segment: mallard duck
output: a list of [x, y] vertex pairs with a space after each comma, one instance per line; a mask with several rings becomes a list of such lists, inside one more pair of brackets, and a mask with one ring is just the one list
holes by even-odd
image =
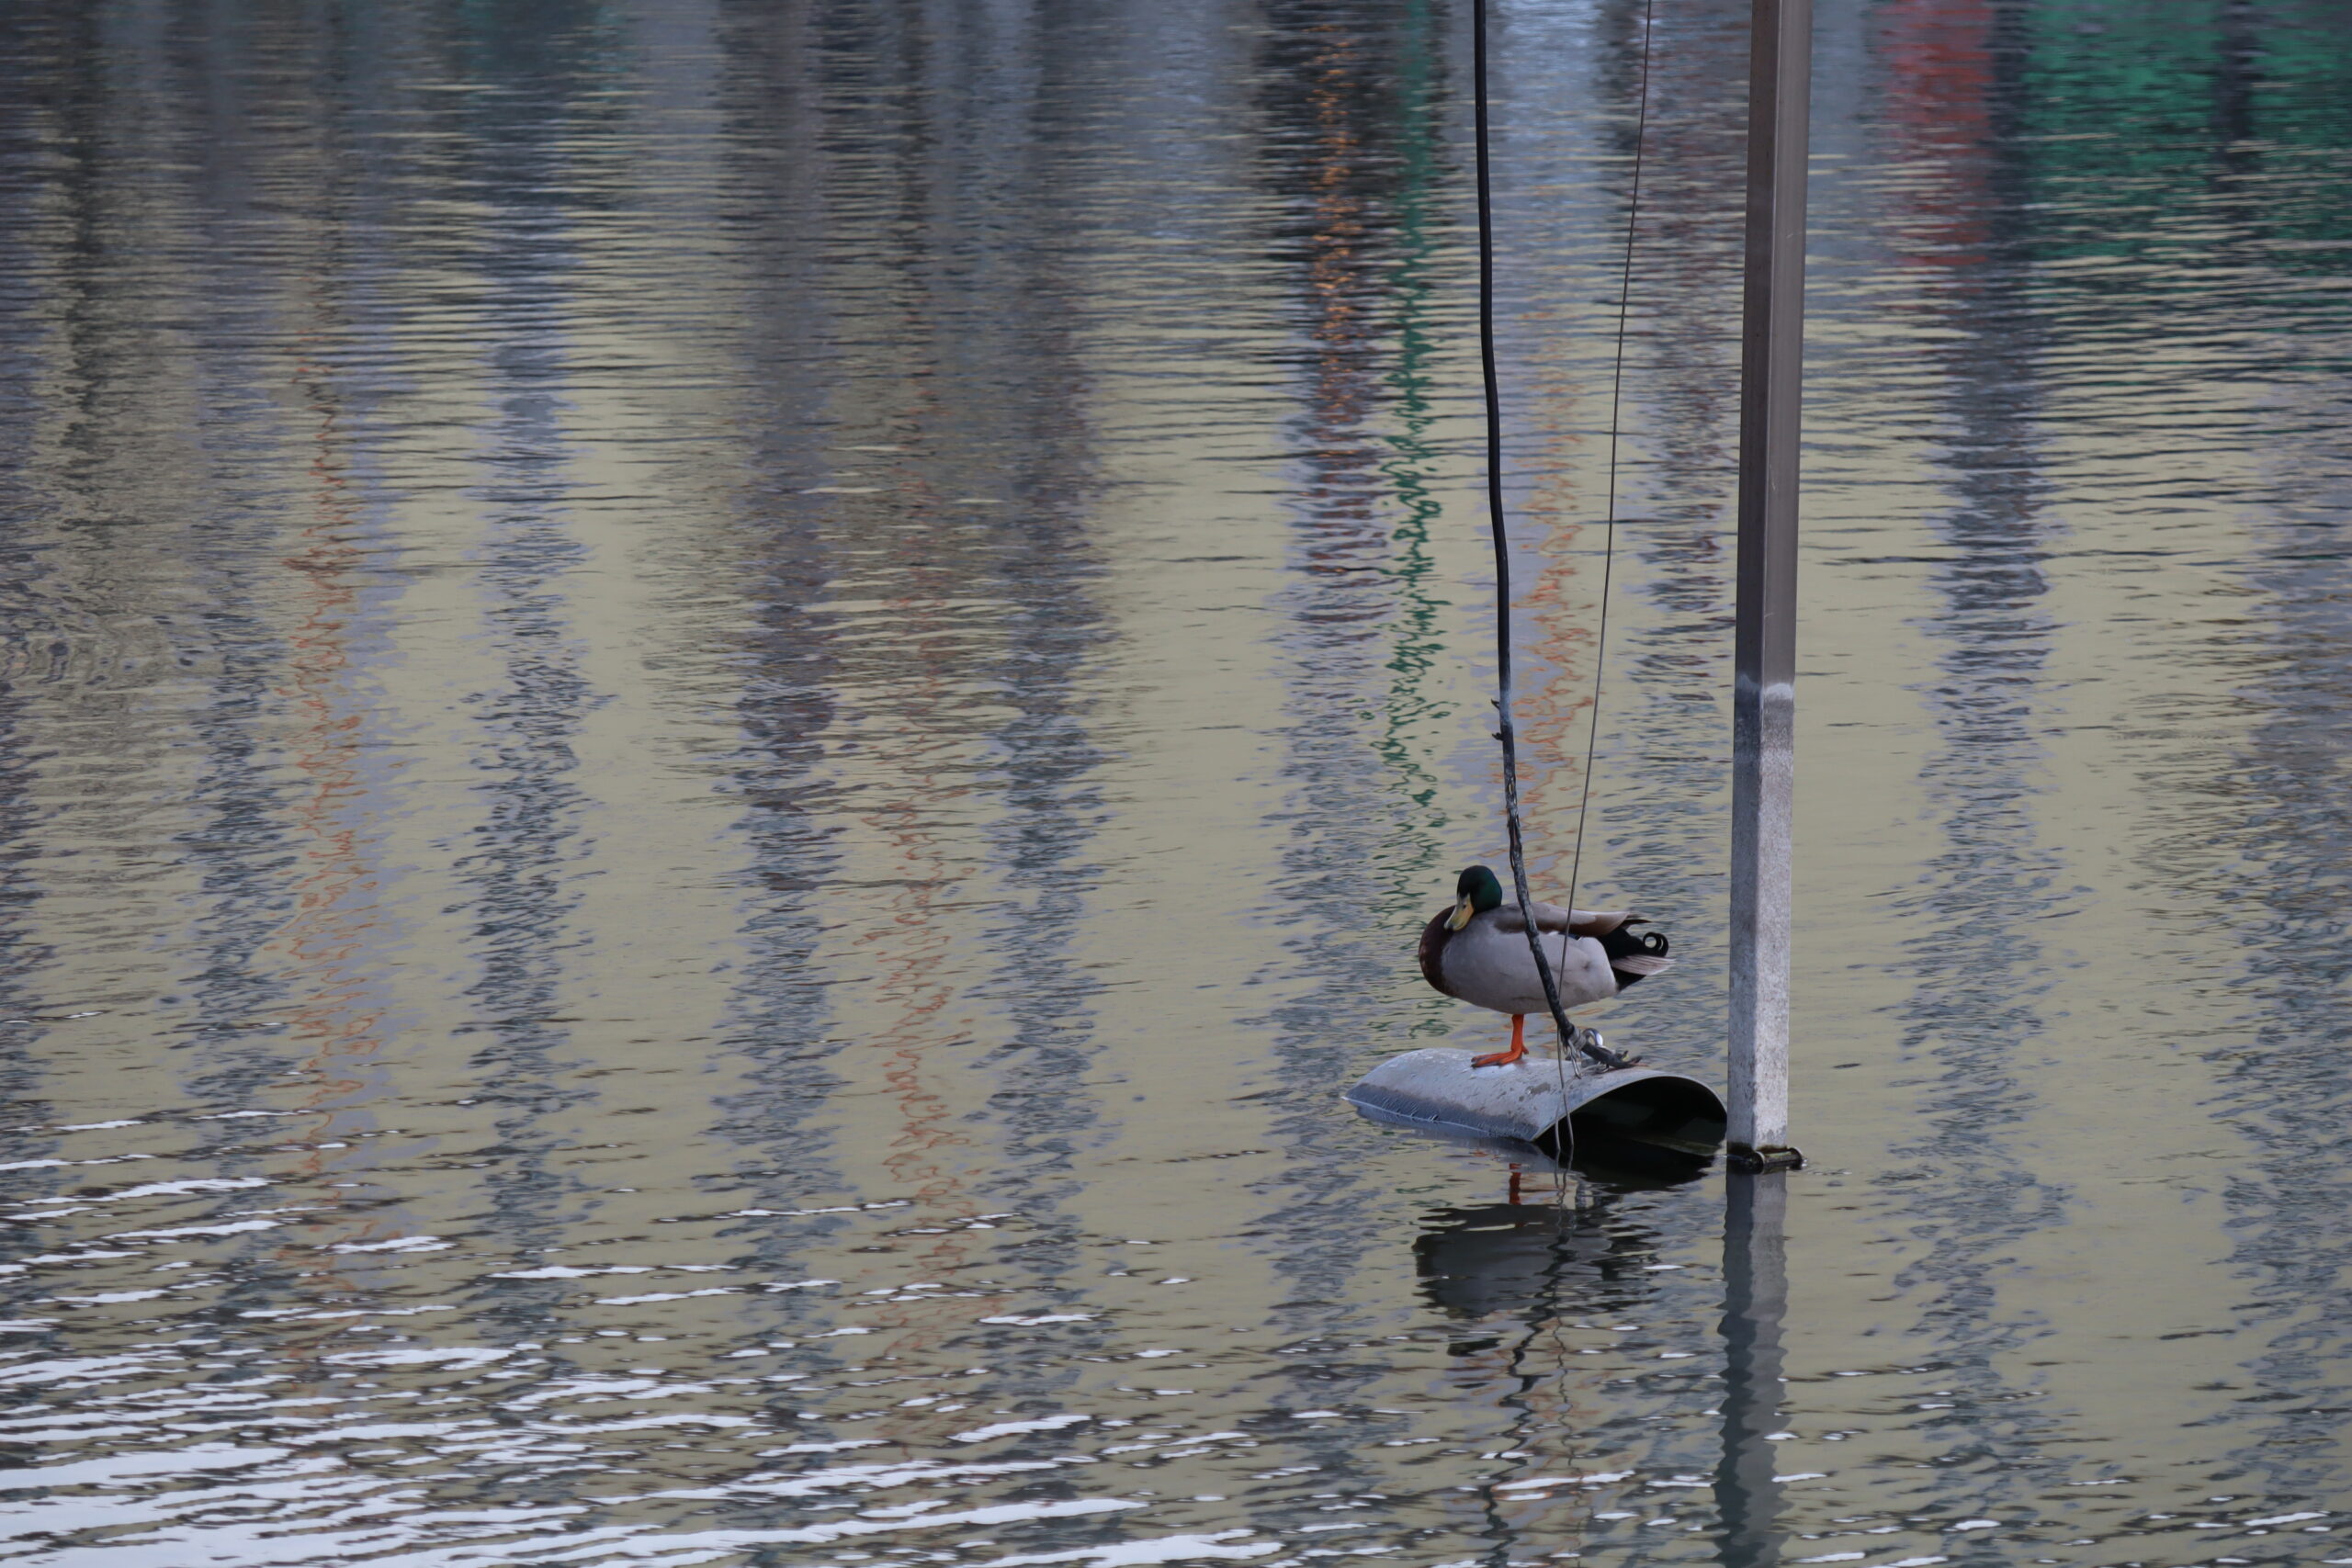
[[[1473, 1067], [1517, 1063], [1525, 1055], [1524, 1017], [1549, 1010], [1526, 936], [1524, 918], [1516, 904], [1507, 905], [1502, 886], [1494, 872], [1481, 863], [1460, 873], [1454, 905], [1433, 917], [1420, 935], [1419, 965], [1427, 981], [1441, 993], [1511, 1016], [1513, 1032], [1508, 1050], [1474, 1057]], [[1663, 932], [1634, 933], [1630, 928], [1651, 923], [1633, 912], [1586, 912], [1539, 902], [1532, 906], [1564, 1009], [1613, 998], [1640, 980], [1672, 966]]]

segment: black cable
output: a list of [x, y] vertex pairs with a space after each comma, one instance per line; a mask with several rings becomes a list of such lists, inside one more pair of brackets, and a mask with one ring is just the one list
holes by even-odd
[[1473, 0], [1473, 69], [1478, 263], [1478, 321], [1486, 416], [1488, 508], [1496, 566], [1498, 710], [1510, 861], [1519, 907], [1545, 999], [1558, 1032], [1562, 1061], [1572, 1047], [1609, 1067], [1626, 1066], [1626, 1059], [1598, 1045], [1568, 1021], [1538, 928], [1526, 872], [1517, 778], [1511, 655], [1512, 596], [1503, 474], [1501, 418], [1494, 318], [1494, 245], [1489, 145], [1487, 0]]

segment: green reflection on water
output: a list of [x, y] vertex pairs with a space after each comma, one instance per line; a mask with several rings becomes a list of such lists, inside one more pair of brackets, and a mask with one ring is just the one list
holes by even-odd
[[1380, 465], [1405, 515], [1391, 535], [1398, 546], [1387, 571], [1396, 584], [1395, 630], [1387, 665], [1392, 676], [1375, 750], [1415, 809], [1399, 818], [1385, 859], [1395, 876], [1388, 903], [1401, 913], [1426, 902], [1429, 873], [1442, 861], [1452, 818], [1441, 801], [1435, 758], [1453, 705], [1427, 689], [1444, 650], [1440, 619], [1446, 602], [1439, 594], [1431, 536], [1444, 511], [1432, 488], [1439, 454], [1430, 434], [1438, 418], [1431, 400], [1435, 238], [1432, 211], [1441, 174], [1437, 118], [1441, 100], [1435, 77], [1439, 43], [1426, 2], [1407, 8], [1398, 88], [1400, 177], [1396, 209], [1398, 253], [1386, 282], [1395, 299], [1397, 352], [1384, 382], [1393, 390], [1398, 430], [1387, 437], [1393, 454]]

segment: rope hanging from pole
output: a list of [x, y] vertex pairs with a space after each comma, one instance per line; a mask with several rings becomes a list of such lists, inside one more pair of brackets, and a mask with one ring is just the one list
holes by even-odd
[[[1502, 450], [1502, 425], [1495, 332], [1494, 228], [1491, 186], [1487, 0], [1473, 0], [1473, 72], [1478, 269], [1478, 321], [1486, 427], [1487, 507], [1497, 574], [1498, 739], [1501, 747], [1509, 856], [1516, 898], [1544, 993], [1559, 1037], [1562, 1063], [1572, 1047], [1605, 1067], [1625, 1067], [1630, 1062], [1568, 1021], [1555, 976], [1542, 944], [1526, 870], [1518, 784], [1512, 660], [1512, 593]], [[1590, 730], [1569, 886], [1568, 907], [1573, 909], [1580, 871], [1596, 751], [1609, 591], [1613, 564], [1621, 393], [1649, 75], [1650, 0], [1645, 0], [1633, 186], [1621, 282], [1611, 401], [1608, 511]]]
[[1599, 604], [1591, 713], [1568, 890], [1567, 903], [1573, 908], [1579, 883], [1596, 758], [1616, 527], [1623, 378], [1634, 264], [1644, 168], [1652, 20], [1655, 0], [1645, 0], [1643, 9], [1634, 141], [1614, 340], [1611, 392], [1603, 573]]

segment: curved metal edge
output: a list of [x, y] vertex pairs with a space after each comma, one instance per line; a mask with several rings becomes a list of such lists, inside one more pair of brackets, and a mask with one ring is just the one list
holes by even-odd
[[[1568, 1076], [1563, 1095], [1555, 1064], [1532, 1058], [1510, 1067], [1471, 1068], [1472, 1053], [1433, 1048], [1404, 1053], [1375, 1068], [1343, 1094], [1351, 1103], [1385, 1120], [1477, 1136], [1538, 1144], [1580, 1110], [1642, 1083], [1673, 1084], [1681, 1089], [1686, 1120], [1725, 1122], [1723, 1099], [1705, 1083], [1683, 1075], [1640, 1067]], [[1675, 1137], [1673, 1142], [1721, 1144], [1720, 1124], [1709, 1138]]]
[[1722, 1097], [1703, 1081], [1684, 1075], [1658, 1069], [1634, 1067], [1595, 1075], [1579, 1082], [1572, 1079], [1566, 1109], [1569, 1112], [1634, 1084], [1646, 1081], [1670, 1082], [1682, 1085], [1704, 1096], [1718, 1116], [1728, 1115]]
[[1553, 1123], [1536, 1142], [1546, 1148], [1566, 1142], [1570, 1147], [1582, 1139], [1645, 1145], [1694, 1157], [1708, 1157], [1724, 1144], [1728, 1128], [1724, 1101], [1708, 1085], [1683, 1075], [1638, 1069], [1596, 1076], [1590, 1092], [1574, 1098], [1567, 1113]]
[[1419, 1137], [1467, 1149], [1476, 1149], [1514, 1161], [1531, 1173], [1548, 1174], [1567, 1170], [1542, 1149], [1520, 1138], [1480, 1134], [1452, 1124], [1400, 1114], [1343, 1096], [1362, 1118], [1380, 1125], [1396, 1128]]

